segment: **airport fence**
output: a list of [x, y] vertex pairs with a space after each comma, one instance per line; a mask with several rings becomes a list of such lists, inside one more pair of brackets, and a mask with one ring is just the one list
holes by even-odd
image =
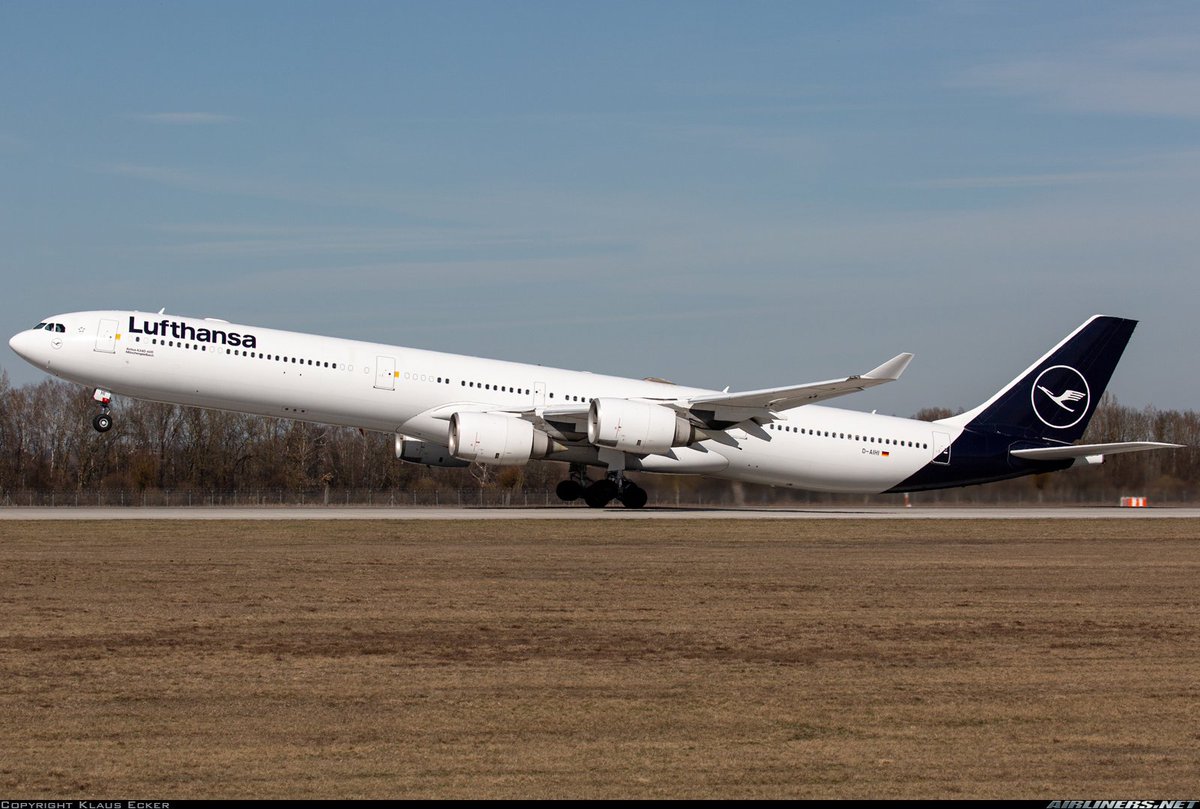
[[[373, 490], [369, 489], [313, 490], [269, 489], [231, 490], [166, 490], [86, 489], [63, 491], [20, 490], [0, 493], [0, 507], [215, 507], [228, 506], [251, 507], [367, 507], [390, 508], [420, 507], [473, 508], [531, 508], [563, 505], [552, 488], [532, 488], [518, 489], [464, 487], [458, 488]], [[690, 493], [686, 497], [674, 492], [669, 496], [656, 496], [651, 492], [648, 506], [730, 506], [736, 503], [729, 497]], [[585, 506], [581, 498], [575, 505]]]
[[[0, 491], [0, 507], [313, 507], [438, 508], [536, 508], [562, 505], [552, 488], [442, 487], [410, 489], [293, 489], [277, 488], [227, 490], [205, 489], [170, 490], [88, 489], [49, 491], [28, 489]], [[1096, 492], [1063, 492], [1050, 496], [998, 490], [986, 487], [917, 493], [907, 499], [902, 495], [842, 495], [753, 488], [717, 488], [702, 490], [659, 489], [648, 487], [648, 507], [803, 508], [807, 507], [1000, 506], [1035, 507], [1076, 506], [1119, 506], [1120, 494]], [[1195, 499], [1158, 497], [1150, 495], [1148, 506], [1195, 505]], [[584, 508], [582, 499], [574, 504]]]
[[282, 507], [293, 506], [319, 507], [356, 506], [393, 508], [404, 507], [533, 507], [560, 503], [552, 490], [502, 490], [473, 487], [456, 489], [414, 490], [298, 490], [276, 489], [238, 490], [129, 490], [121, 489], [50, 491], [25, 490], [0, 493], [0, 506], [79, 507], [203, 507], [236, 506]]

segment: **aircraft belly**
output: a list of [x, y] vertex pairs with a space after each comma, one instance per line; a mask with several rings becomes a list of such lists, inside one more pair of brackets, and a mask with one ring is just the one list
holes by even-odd
[[814, 491], [856, 493], [878, 493], [886, 491], [910, 476], [929, 461], [925, 453], [907, 448], [886, 452], [852, 443], [821, 446], [801, 440], [776, 439], [770, 442], [745, 441], [736, 450], [725, 446], [721, 451], [729, 458], [730, 466], [723, 476], [756, 483]]

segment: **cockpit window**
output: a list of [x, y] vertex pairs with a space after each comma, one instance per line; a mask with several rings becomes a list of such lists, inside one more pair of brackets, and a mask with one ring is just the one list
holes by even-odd
[[55, 332], [60, 333], [65, 333], [66, 329], [64, 324], [54, 324], [54, 328]]
[[39, 330], [45, 328], [48, 324], [44, 322], [39, 322], [34, 328], [33, 326], [34, 330]]

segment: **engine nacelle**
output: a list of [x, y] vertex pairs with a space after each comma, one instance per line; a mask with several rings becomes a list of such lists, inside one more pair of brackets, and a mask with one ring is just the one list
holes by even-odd
[[397, 459], [405, 462], [433, 467], [464, 467], [469, 466], [469, 462], [455, 458], [447, 447], [429, 442], [408, 438], [400, 434], [395, 434], [395, 455]]
[[588, 414], [588, 441], [594, 445], [637, 453], [663, 453], [676, 446], [685, 446], [699, 440], [697, 430], [674, 410], [665, 406], [612, 398], [602, 398], [591, 401]]
[[449, 452], [459, 459], [494, 465], [523, 465], [532, 458], [540, 458], [566, 447], [554, 441], [545, 433], [535, 429], [531, 423], [520, 418], [494, 414], [467, 412], [462, 412], [451, 415], [449, 435]]

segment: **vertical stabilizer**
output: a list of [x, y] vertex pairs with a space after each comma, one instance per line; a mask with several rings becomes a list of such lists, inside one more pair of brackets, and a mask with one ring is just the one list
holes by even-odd
[[1137, 324], [1135, 320], [1098, 315], [1091, 318], [986, 402], [970, 411], [942, 421], [977, 432], [993, 432], [1034, 440], [1039, 439], [1070, 443], [1081, 437]]

